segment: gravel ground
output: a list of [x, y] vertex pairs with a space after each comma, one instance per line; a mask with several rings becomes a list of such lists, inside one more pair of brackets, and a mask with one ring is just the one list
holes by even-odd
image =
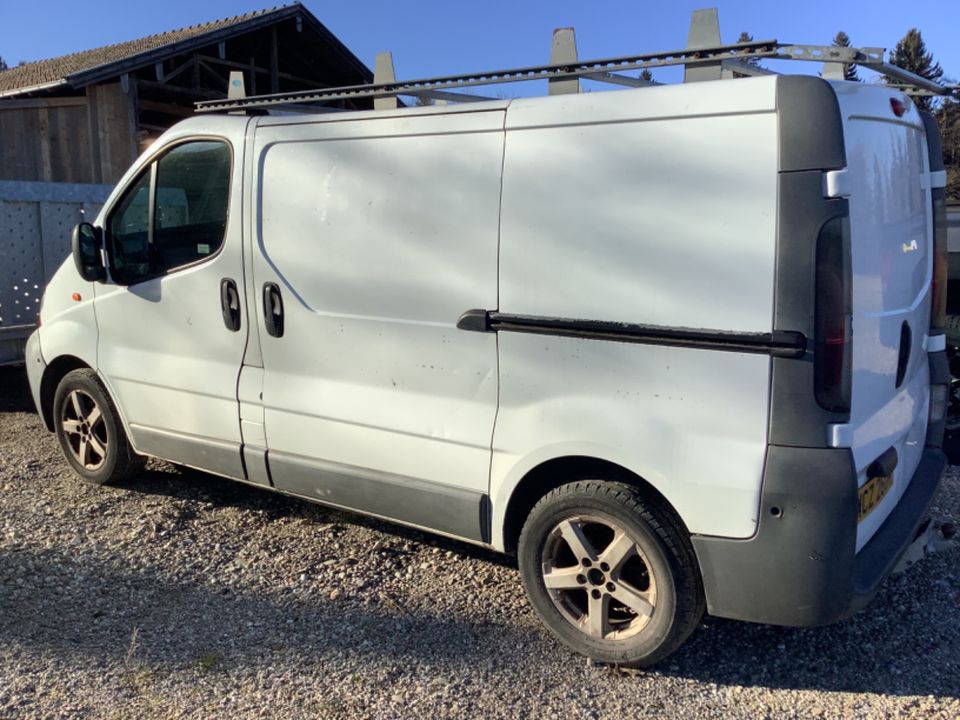
[[[708, 619], [684, 647], [655, 671], [626, 674], [571, 655], [543, 631], [524, 598], [517, 572], [510, 560], [473, 547], [283, 497], [207, 475], [155, 463], [131, 486], [99, 489], [74, 479], [33, 410], [21, 371], [0, 369], [0, 718], [395, 717], [613, 718], [960, 717], [960, 552], [953, 546], [888, 581], [874, 603], [856, 618], [824, 629], [789, 629]], [[935, 514], [957, 521], [960, 508], [960, 469], [952, 468], [935, 502]]]

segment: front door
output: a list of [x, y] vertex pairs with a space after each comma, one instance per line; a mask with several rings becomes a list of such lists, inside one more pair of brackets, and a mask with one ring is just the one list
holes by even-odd
[[228, 476], [243, 479], [237, 397], [237, 380], [247, 336], [244, 293], [240, 212], [242, 145], [235, 147], [225, 138], [185, 139], [162, 151], [140, 171], [108, 213], [103, 227], [111, 278], [105, 285], [98, 285], [95, 307], [99, 331], [98, 366], [125, 420], [137, 451]]
[[503, 111], [427, 117], [369, 119], [351, 122], [322, 121], [296, 125], [261, 119], [255, 142], [256, 165], [262, 174], [256, 192], [253, 268], [263, 367], [263, 405], [270, 474], [278, 489], [470, 539], [484, 540], [492, 433], [497, 403], [497, 355], [495, 334], [457, 329], [458, 317], [468, 309], [497, 307], [497, 242], [503, 136]]

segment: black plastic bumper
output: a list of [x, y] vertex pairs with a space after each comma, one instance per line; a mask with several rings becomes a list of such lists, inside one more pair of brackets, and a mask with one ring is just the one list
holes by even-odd
[[845, 618], [868, 604], [912, 541], [925, 517], [947, 462], [938, 448], [927, 448], [903, 497], [867, 545], [855, 553], [858, 503], [856, 475], [849, 449], [818, 449], [771, 446], [768, 450], [757, 533], [751, 539], [739, 540], [700, 536], [692, 538], [703, 578], [708, 610], [711, 615], [770, 624], [794, 626], [822, 625]]

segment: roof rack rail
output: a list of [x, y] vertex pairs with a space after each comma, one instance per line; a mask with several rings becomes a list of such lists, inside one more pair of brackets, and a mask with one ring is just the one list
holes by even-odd
[[373, 83], [338, 87], [202, 101], [196, 103], [196, 113], [239, 111], [298, 105], [297, 110], [307, 110], [306, 105], [348, 100], [373, 99], [375, 109], [396, 108], [398, 96], [426, 97], [442, 102], [468, 102], [493, 99], [456, 91], [466, 88], [547, 79], [550, 94], [577, 93], [581, 79], [638, 87], [661, 84], [622, 74], [626, 71], [683, 65], [685, 82], [730, 78], [738, 76], [777, 74], [746, 62], [752, 59], [800, 60], [824, 63], [823, 77], [843, 80], [843, 67], [852, 63], [899, 82], [893, 87], [913, 95], [960, 96], [960, 87], [943, 85], [886, 62], [883, 48], [859, 48], [782, 43], [774, 39], [721, 45], [717, 9], [694, 11], [686, 48], [672, 51], [621, 56], [583, 61], [577, 59], [574, 31], [570, 28], [555, 30], [549, 64], [545, 65], [396, 81], [391, 53], [382, 53], [377, 56]]

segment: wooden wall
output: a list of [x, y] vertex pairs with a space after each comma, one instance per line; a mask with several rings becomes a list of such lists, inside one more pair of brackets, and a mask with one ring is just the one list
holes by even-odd
[[0, 100], [0, 180], [16, 180], [79, 183], [115, 183], [137, 155], [137, 142], [135, 84], [125, 93], [119, 82], [88, 87], [85, 96], [48, 98]]

